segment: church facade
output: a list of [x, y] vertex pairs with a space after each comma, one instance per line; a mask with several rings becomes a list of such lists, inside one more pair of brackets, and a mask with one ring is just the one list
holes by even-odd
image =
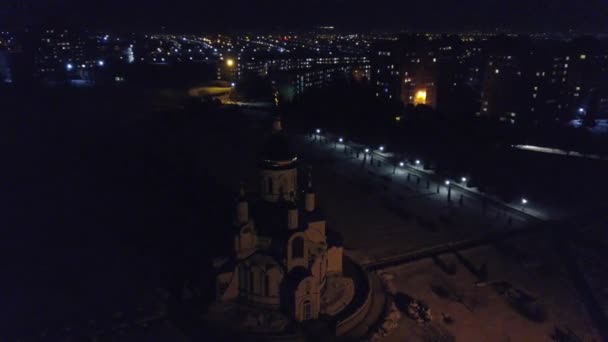
[[234, 234], [233, 255], [216, 263], [217, 271], [216, 281], [217, 301], [225, 303], [236, 303], [263, 310], [280, 312], [291, 319], [299, 322], [316, 319], [323, 314], [334, 316], [352, 300], [353, 288], [352, 279], [343, 276], [343, 248], [340, 236], [327, 228], [324, 214], [317, 205], [310, 168], [304, 178], [304, 187], [300, 190], [298, 175], [298, 158], [290, 149], [288, 139], [282, 130], [280, 119], [276, 118], [273, 124], [273, 131], [259, 158], [259, 187], [257, 195], [248, 195], [242, 187], [236, 205], [233, 224]]

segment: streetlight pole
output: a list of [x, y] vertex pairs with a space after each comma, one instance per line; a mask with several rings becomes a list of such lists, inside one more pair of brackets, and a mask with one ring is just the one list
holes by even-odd
[[448, 180], [446, 180], [445, 183], [447, 187], [447, 201], [450, 202], [451, 202], [451, 182]]

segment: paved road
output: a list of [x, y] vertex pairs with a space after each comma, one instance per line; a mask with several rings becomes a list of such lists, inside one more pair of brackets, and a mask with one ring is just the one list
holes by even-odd
[[[403, 164], [396, 164], [394, 154], [367, 148], [363, 145], [351, 141], [337, 142], [339, 138], [328, 133], [310, 135], [307, 140], [330, 152], [341, 151], [353, 156], [365, 163], [369, 167], [374, 167], [381, 172], [409, 177], [408, 181], [418, 182], [418, 178], [422, 178], [423, 185], [435, 190], [440, 189], [438, 193], [445, 194], [447, 200], [449, 191], [452, 202], [459, 202], [461, 195], [471, 199], [475, 199], [482, 210], [490, 206], [499, 209], [505, 214], [518, 217], [533, 222], [545, 221], [550, 219], [549, 215], [544, 211], [529, 203], [506, 203], [489, 194], [483, 193], [474, 188], [468, 186], [459, 178], [450, 181], [449, 186], [445, 185], [446, 180], [440, 177], [430, 170], [426, 170], [419, 165], [403, 162]], [[382, 164], [377, 166], [378, 161]], [[430, 186], [426, 185], [428, 180]]]

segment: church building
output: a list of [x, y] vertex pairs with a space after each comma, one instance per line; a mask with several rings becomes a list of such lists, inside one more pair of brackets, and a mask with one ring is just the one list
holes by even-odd
[[340, 235], [327, 229], [324, 214], [317, 205], [310, 167], [302, 178], [303, 188], [299, 185], [297, 156], [290, 148], [289, 139], [282, 129], [280, 118], [276, 117], [273, 123], [273, 132], [260, 154], [259, 161], [259, 186], [257, 194], [248, 194], [242, 186], [236, 205], [233, 224], [234, 234], [233, 255], [216, 262], [217, 274], [216, 281], [217, 301], [223, 303], [233, 303], [268, 311], [276, 311], [298, 322], [317, 319], [321, 314], [334, 315], [342, 309], [352, 300], [353, 289], [352, 279], [343, 276], [343, 249]]

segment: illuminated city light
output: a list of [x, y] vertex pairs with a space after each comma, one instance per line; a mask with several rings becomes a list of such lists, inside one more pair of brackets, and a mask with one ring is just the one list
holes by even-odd
[[462, 177], [461, 180], [464, 184], [465, 183], [467, 182], [467, 178], [466, 177]]
[[232, 59], [228, 59], [226, 60], [226, 64], [229, 68], [230, 67], [234, 66], [234, 60]]
[[522, 198], [521, 203], [525, 205], [526, 203], [527, 205], [528, 201], [526, 198]]
[[420, 165], [421, 164], [420, 160], [416, 160], [415, 163], [416, 165]]
[[365, 149], [365, 153], [369, 153], [370, 150], [367, 148]]
[[66, 66], [66, 68], [69, 72], [70, 71], [73, 69], [73, 65], [70, 63], [69, 62]]
[[105, 65], [105, 62], [103, 60], [99, 60], [98, 63], [99, 66], [101, 67]]
[[448, 186], [452, 183], [448, 180], [446, 180], [445, 183], [446, 186]]
[[380, 151], [384, 151], [384, 146], [380, 146], [379, 149]]
[[342, 143], [343, 142], [343, 138], [339, 138], [339, 142]]
[[399, 165], [401, 167], [405, 166], [404, 165], [404, 162], [400, 162]]
[[427, 100], [427, 91], [424, 89], [420, 90], [419, 90], [415, 93], [414, 102], [415, 105], [425, 105]]
[[320, 129], [316, 129], [316, 133], [319, 134], [321, 133], [321, 130]]

